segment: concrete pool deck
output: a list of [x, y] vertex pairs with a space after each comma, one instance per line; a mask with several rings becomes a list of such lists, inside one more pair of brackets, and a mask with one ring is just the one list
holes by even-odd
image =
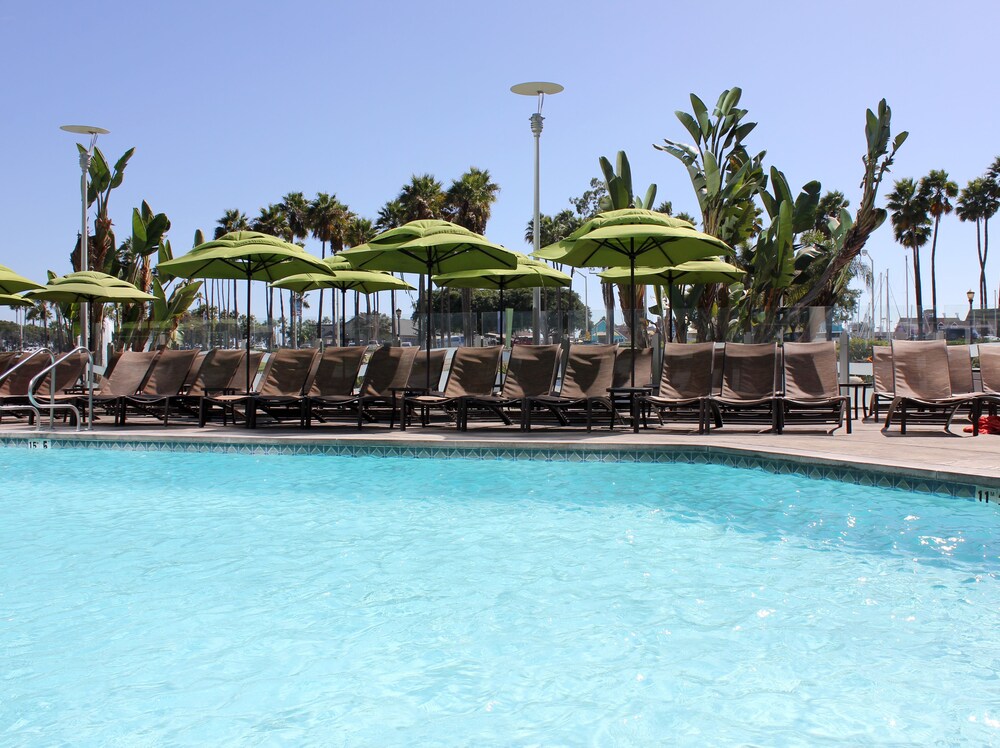
[[570, 449], [585, 451], [628, 450], [679, 450], [747, 455], [783, 459], [797, 464], [850, 468], [1000, 489], [1000, 437], [947, 434], [938, 426], [911, 426], [905, 436], [896, 431], [882, 433], [877, 423], [854, 421], [852, 435], [842, 430], [832, 433], [788, 427], [783, 435], [771, 434], [743, 428], [727, 428], [704, 436], [681, 428], [646, 429], [637, 434], [625, 429], [597, 429], [592, 432], [574, 428], [539, 428], [526, 434], [514, 428], [475, 426], [463, 434], [448, 426], [388, 430], [383, 426], [367, 426], [361, 431], [346, 423], [317, 425], [310, 429], [262, 427], [255, 430], [210, 424], [203, 428], [180, 422], [167, 428], [155, 422], [138, 420], [123, 427], [97, 422], [92, 432], [77, 432], [65, 426], [37, 431], [23, 423], [0, 423], [0, 445], [23, 443], [26, 438], [115, 442], [168, 442], [252, 445], [357, 445], [467, 449], [480, 448]]

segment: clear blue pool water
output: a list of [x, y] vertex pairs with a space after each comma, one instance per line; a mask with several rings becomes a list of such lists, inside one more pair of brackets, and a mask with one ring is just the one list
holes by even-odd
[[993, 505], [712, 466], [453, 461], [0, 449], [0, 744], [9, 745], [682, 745], [1000, 744], [1000, 515]]

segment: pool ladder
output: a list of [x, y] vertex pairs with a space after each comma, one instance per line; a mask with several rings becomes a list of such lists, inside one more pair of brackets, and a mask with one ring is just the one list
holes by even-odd
[[[87, 394], [87, 405], [86, 412], [87, 430], [92, 430], [93, 414], [93, 377], [94, 371], [93, 356], [87, 348], [78, 346], [57, 359], [50, 349], [44, 348], [35, 351], [17, 362], [15, 366], [0, 374], [1, 382], [37, 356], [47, 355], [50, 363], [30, 380], [27, 393], [29, 405], [0, 405], [0, 412], [17, 412], [32, 411], [35, 424], [35, 430], [40, 431], [42, 426], [41, 419], [42, 411], [49, 411], [49, 429], [55, 429], [55, 410], [67, 410], [75, 415], [76, 431], [80, 431], [84, 420], [78, 407], [72, 403], [55, 403], [55, 393], [58, 389], [55, 379], [55, 369], [63, 362], [83, 352], [87, 359], [87, 366], [85, 375]], [[36, 397], [36, 391], [46, 376], [51, 373], [52, 380], [49, 390], [49, 402], [41, 402]]]

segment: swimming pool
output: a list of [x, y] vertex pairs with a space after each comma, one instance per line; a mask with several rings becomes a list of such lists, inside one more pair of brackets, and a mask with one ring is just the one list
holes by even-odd
[[569, 463], [0, 449], [4, 489], [0, 517], [0, 737], [15, 744], [59, 744], [540, 745], [989, 743], [1000, 741], [1000, 517], [992, 504], [707, 465], [574, 464]]

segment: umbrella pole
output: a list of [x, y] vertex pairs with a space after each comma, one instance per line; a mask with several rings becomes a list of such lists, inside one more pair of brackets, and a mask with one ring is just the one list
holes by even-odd
[[502, 349], [505, 345], [504, 341], [505, 321], [504, 296], [504, 285], [501, 283], [499, 287], [499, 295], [500, 317], [499, 321], [500, 325], [499, 334]]
[[631, 362], [631, 387], [635, 388], [635, 372], [636, 342], [636, 307], [635, 272], [634, 239], [633, 241], [633, 253], [630, 257], [630, 292], [631, 342], [632, 351]]
[[346, 287], [341, 289], [342, 294], [341, 313], [341, 323], [340, 346], [346, 346], [346, 291]]
[[247, 276], [247, 328], [246, 351], [246, 393], [250, 394], [251, 382], [250, 368], [251, 360], [251, 317], [250, 313], [251, 291], [251, 274], [248, 269]]
[[668, 319], [669, 333], [668, 338], [669, 342], [673, 343], [673, 321], [672, 298], [672, 290], [673, 286], [672, 279], [672, 274], [668, 272], [668, 299], [667, 299], [669, 315]]
[[427, 313], [426, 346], [426, 389], [427, 393], [431, 392], [430, 382], [431, 360], [431, 306], [432, 302], [431, 295], [431, 288], [432, 262], [427, 262], [426, 285]]

